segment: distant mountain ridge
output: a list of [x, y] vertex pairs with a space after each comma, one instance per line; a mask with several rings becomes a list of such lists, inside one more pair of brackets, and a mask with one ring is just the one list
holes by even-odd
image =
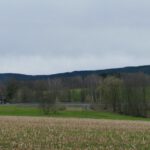
[[144, 66], [134, 66], [130, 67], [116, 68], [111, 69], [97, 70], [78, 71], [62, 73], [55, 74], [49, 75], [27, 75], [23, 74], [7, 73], [1, 73], [0, 76], [0, 81], [6, 81], [11, 79], [22, 80], [44, 80], [56, 78], [60, 78], [71, 77], [80, 76], [84, 77], [92, 74], [101, 75], [108, 75], [124, 73], [135, 73], [142, 72], [146, 74], [149, 74], [150, 76], [150, 65], [146, 65]]

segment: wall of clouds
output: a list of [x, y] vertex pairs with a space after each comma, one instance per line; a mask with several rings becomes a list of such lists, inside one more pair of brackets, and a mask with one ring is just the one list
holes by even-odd
[[49, 74], [53, 73], [77, 70], [101, 69], [114, 67], [118, 67], [132, 65], [138, 65], [149, 64], [150, 50], [150, 22], [149, 18], [150, 12], [149, 8], [150, 4], [149, 0], [122, 0], [124, 1], [116, 0], [109, 0], [105, 1], [101, 0], [78, 0], [74, 1], [66, 0], [43, 0], [45, 1], [37, 0], [0, 0], [0, 63], [1, 65], [0, 72], [17, 72], [31, 74]]

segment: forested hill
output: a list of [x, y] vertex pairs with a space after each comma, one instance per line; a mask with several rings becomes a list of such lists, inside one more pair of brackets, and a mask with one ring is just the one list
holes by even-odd
[[0, 81], [4, 81], [12, 79], [21, 80], [43, 80], [57, 78], [69, 77], [82, 76], [82, 77], [87, 76], [93, 74], [106, 76], [104, 75], [111, 75], [123, 73], [133, 73], [142, 72], [146, 74], [150, 74], [150, 65], [145, 66], [131, 67], [117, 68], [101, 70], [97, 70], [91, 71], [92, 70], [84, 71], [78, 71], [63, 73], [56, 74], [50, 75], [26, 75], [22, 74], [6, 73], [0, 74]]

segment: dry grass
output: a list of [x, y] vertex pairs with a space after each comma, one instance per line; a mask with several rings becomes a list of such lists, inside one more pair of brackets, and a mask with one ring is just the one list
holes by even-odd
[[150, 122], [130, 121], [111, 121], [105, 120], [83, 119], [67, 119], [53, 118], [15, 117], [0, 117], [0, 149], [3, 150], [7, 149], [12, 150], [81, 150], [79, 149], [86, 150], [129, 150], [150, 150]]

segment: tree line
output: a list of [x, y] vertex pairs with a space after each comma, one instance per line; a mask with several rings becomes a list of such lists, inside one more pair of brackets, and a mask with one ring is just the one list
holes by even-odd
[[43, 107], [48, 109], [49, 107], [54, 105], [57, 102], [72, 102], [91, 103], [93, 109], [100, 110], [112, 111], [116, 113], [124, 114], [128, 115], [139, 116], [147, 117], [148, 116], [150, 101], [150, 76], [143, 73], [117, 74], [109, 76], [104, 76], [92, 75], [84, 77], [79, 76], [75, 77], [49, 79], [49, 80], [24, 81], [22, 81], [13, 79], [6, 82], [0, 84], [0, 95], [5, 95], [6, 99], [6, 102], [13, 103], [40, 103]]

